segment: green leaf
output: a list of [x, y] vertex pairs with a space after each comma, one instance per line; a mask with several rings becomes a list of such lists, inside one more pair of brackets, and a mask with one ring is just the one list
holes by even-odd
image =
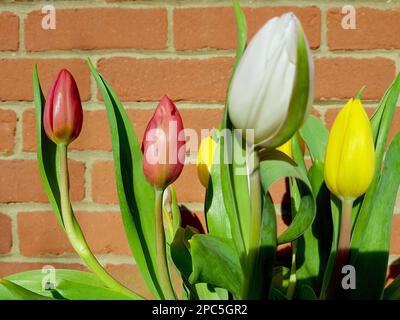
[[309, 171], [308, 175], [312, 188], [314, 197], [317, 205], [316, 216], [311, 227], [304, 233], [302, 237], [297, 240], [296, 257], [297, 270], [296, 275], [297, 283], [300, 288], [304, 285], [310, 286], [318, 295], [321, 288], [324, 272], [330, 253], [332, 241], [332, 220], [330, 212], [330, 193], [324, 182], [324, 166], [319, 160], [315, 160]]
[[[232, 238], [234, 242], [237, 252], [242, 256], [245, 252], [245, 242], [240, 223], [238, 203], [236, 197], [238, 193], [234, 186], [234, 169], [232, 164], [236, 162], [232, 159], [233, 154], [226, 154], [226, 150], [231, 151], [234, 149], [232, 147], [235, 140], [232, 134], [232, 125], [229, 119], [228, 110], [228, 105], [229, 101], [226, 101], [223, 119], [220, 129], [221, 133], [219, 143], [220, 166], [221, 186], [224, 204], [229, 220]], [[247, 29], [245, 16], [237, 0], [233, 0], [233, 3], [237, 28], [237, 36], [238, 34], [236, 54], [233, 68], [228, 85], [227, 94], [228, 98], [232, 79], [238, 64], [245, 50], [247, 38]], [[236, 186], [242, 189], [248, 186], [240, 185], [237, 181]], [[244, 203], [248, 204], [248, 200]]]
[[0, 300], [47, 300], [51, 299], [47, 297], [36, 293], [29, 290], [13, 282], [6, 279], [0, 279]]
[[[91, 273], [72, 270], [60, 269], [54, 269], [54, 275], [43, 273], [43, 270], [36, 270], [19, 273], [7, 277], [8, 280], [34, 293], [48, 298], [52, 298], [74, 300], [130, 300], [131, 298], [108, 288], [97, 278], [97, 276]], [[44, 281], [48, 278], [51, 282], [52, 290], [44, 289]]]
[[98, 73], [92, 63], [89, 61], [90, 70], [96, 81], [103, 98], [107, 113], [110, 128], [113, 152], [116, 180], [119, 202], [123, 221], [128, 241], [140, 271], [154, 296], [159, 298], [163, 296], [158, 278], [156, 259], [155, 236], [155, 229], [154, 202], [155, 197], [153, 189], [144, 176], [142, 168], [142, 155], [141, 148], [131, 123], [126, 112], [114, 91], [104, 78]]
[[371, 123], [375, 140], [375, 152], [376, 156], [374, 177], [368, 190], [364, 197], [362, 205], [353, 230], [351, 242], [351, 248], [353, 252], [352, 260], [355, 259], [356, 252], [362, 243], [364, 235], [372, 213], [372, 208], [374, 204], [374, 199], [377, 187], [380, 179], [380, 175], [382, 167], [382, 162], [386, 148], [387, 139], [390, 129], [400, 92], [400, 74], [399, 74], [381, 101], [376, 112], [372, 118]]
[[337, 250], [339, 235], [341, 208], [341, 204], [340, 200], [331, 194], [331, 210], [333, 230], [332, 233], [332, 241], [331, 248], [328, 260], [325, 271], [323, 277], [322, 287], [321, 288], [320, 299], [323, 300], [328, 298], [328, 291], [333, 271], [336, 258], [336, 254]]
[[279, 266], [272, 269], [272, 288], [270, 289], [275, 289], [280, 291], [285, 297], [289, 286], [290, 275], [291, 271], [289, 268], [283, 266]]
[[57, 177], [57, 167], [56, 163], [57, 153], [57, 146], [47, 136], [43, 128], [43, 116], [45, 104], [45, 99], [43, 94], [38, 76], [37, 66], [35, 64], [33, 71], [34, 102], [36, 111], [36, 132], [37, 154], [37, 162], [42, 182], [51, 205], [61, 226], [64, 227], [61, 211], [60, 194]]
[[301, 285], [299, 289], [297, 291], [297, 298], [300, 300], [318, 300], [317, 296], [312, 287], [311, 287], [307, 285]]
[[384, 291], [383, 298], [385, 300], [400, 300], [400, 276], [399, 276], [387, 287], [386, 287]]
[[264, 200], [264, 206], [262, 214], [261, 234], [259, 254], [256, 261], [254, 270], [255, 276], [252, 276], [253, 282], [251, 292], [249, 299], [267, 299], [269, 294], [273, 275], [273, 270], [275, 259], [277, 240], [277, 235], [276, 214], [274, 205], [271, 197], [268, 192], [264, 192], [265, 195]]
[[231, 292], [235, 297], [239, 298], [241, 294], [241, 290], [243, 286], [243, 273], [239, 258], [231, 241], [221, 238], [214, 237], [209, 235], [194, 235], [190, 241], [191, 252], [193, 264], [193, 272], [189, 279], [191, 283], [207, 283], [219, 287], [224, 288]]
[[[231, 229], [227, 212], [225, 208], [222, 189], [221, 180], [221, 167], [219, 163], [214, 163], [211, 168], [210, 177], [206, 193], [205, 204], [205, 212], [207, 227], [209, 234], [214, 236], [228, 239], [232, 238]], [[219, 150], [219, 141], [218, 145], [213, 156], [218, 160], [220, 156]]]
[[386, 276], [389, 254], [391, 226], [396, 198], [400, 183], [400, 132], [395, 137], [390, 145], [386, 156], [382, 173], [373, 198], [369, 223], [363, 231], [364, 233], [363, 241], [358, 247], [355, 255], [351, 254], [351, 261], [357, 271], [357, 284], [356, 289], [348, 293], [351, 299], [380, 299], [382, 294], [386, 280]]
[[329, 133], [322, 121], [314, 116], [310, 115], [306, 120], [301, 129], [300, 128], [300, 133], [303, 139], [306, 144], [313, 162], [318, 161], [321, 163], [324, 163], [325, 154]]
[[294, 177], [305, 186], [301, 196], [302, 198], [299, 210], [287, 230], [280, 235], [278, 239], [278, 244], [281, 244], [291, 242], [295, 240], [303, 234], [310, 226], [314, 220], [316, 208], [315, 205], [315, 200], [312, 192], [312, 188], [308, 179], [303, 170], [298, 167], [287, 157], [283, 157], [281, 152], [276, 151], [271, 151], [264, 154], [264, 159], [267, 158], [272, 160], [267, 160], [261, 161], [260, 168], [261, 177], [264, 190], [268, 190], [274, 182], [287, 177]]

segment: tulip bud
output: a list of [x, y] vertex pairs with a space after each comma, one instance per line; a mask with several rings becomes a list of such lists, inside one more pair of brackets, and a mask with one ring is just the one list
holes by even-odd
[[282, 152], [288, 156], [289, 158], [293, 159], [292, 142], [292, 138], [285, 143], [277, 148], [278, 151]]
[[53, 83], [51, 88], [48, 94], [44, 110], [43, 123], [46, 134], [51, 140], [57, 144], [63, 143], [68, 144], [77, 138], [81, 132], [83, 119], [83, 112], [79, 92], [75, 80], [69, 71], [65, 69], [62, 69]]
[[148, 124], [146, 128], [142, 145], [143, 159], [143, 170], [147, 179], [151, 184], [159, 189], [164, 189], [178, 178], [183, 168], [185, 159], [185, 139], [182, 119], [174, 103], [165, 95], [158, 105], [153, 116]]
[[341, 199], [354, 199], [360, 196], [366, 192], [372, 180], [375, 166], [375, 156], [371, 125], [368, 117], [359, 99], [350, 99], [344, 108], [340, 111], [335, 120], [329, 136], [325, 158], [325, 168], [324, 173], [326, 183], [330, 191]]
[[[293, 149], [293, 138], [292, 138], [286, 142], [282, 145], [277, 148], [276, 149], [281, 152], [282, 152], [287, 155], [287, 156], [293, 160], [294, 160]], [[301, 137], [300, 135], [298, 136], [300, 148], [303, 155], [304, 155], [305, 149], [305, 145], [304, 141]]]
[[213, 156], [217, 146], [217, 144], [212, 137], [213, 136], [208, 136], [201, 141], [198, 152], [197, 165], [197, 171], [199, 179], [202, 185], [207, 188], [213, 160]]
[[248, 141], [264, 148], [276, 148], [289, 140], [301, 125], [308, 111], [313, 99], [314, 66], [307, 40], [300, 23], [294, 14], [289, 13], [276, 17], [268, 21], [256, 34], [251, 40], [240, 61], [233, 77], [228, 99], [228, 108], [230, 120], [235, 128], [242, 129], [254, 129], [254, 141]]

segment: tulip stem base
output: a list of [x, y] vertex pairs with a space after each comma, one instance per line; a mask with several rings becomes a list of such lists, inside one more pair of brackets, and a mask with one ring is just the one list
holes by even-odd
[[158, 269], [159, 274], [159, 278], [164, 295], [166, 300], [175, 300], [176, 298], [169, 272], [168, 263], [166, 255], [166, 245], [164, 228], [163, 221], [163, 214], [162, 205], [163, 191], [155, 187], [155, 220], [156, 248], [156, 253]]
[[262, 199], [261, 182], [259, 168], [259, 159], [256, 151], [252, 150], [250, 154], [249, 161], [255, 161], [249, 167], [250, 170], [249, 175], [249, 192], [251, 200], [251, 206], [250, 235], [248, 253], [247, 251], [246, 267], [248, 275], [245, 280], [243, 292], [243, 299], [259, 299], [258, 292], [254, 292], [253, 288], [257, 286], [254, 282], [257, 278], [256, 269], [260, 247], [261, 224], [262, 216], [262, 207], [261, 209]]
[[69, 179], [67, 157], [67, 144], [57, 144], [57, 171], [59, 182], [61, 206], [61, 211], [65, 232], [72, 246], [90, 270], [99, 277], [100, 280], [108, 287], [133, 299], [143, 299], [143, 298], [130, 290], [113, 278], [101, 265], [91, 251], [77, 222], [72, 210], [69, 192]]
[[351, 236], [352, 220], [352, 211], [354, 199], [342, 199], [342, 206], [340, 224], [340, 230], [337, 251], [335, 263], [332, 275], [331, 285], [329, 291], [329, 298], [333, 298], [337, 293], [339, 286], [339, 282], [341, 282], [341, 272], [344, 266], [348, 263], [349, 259], [350, 249]]

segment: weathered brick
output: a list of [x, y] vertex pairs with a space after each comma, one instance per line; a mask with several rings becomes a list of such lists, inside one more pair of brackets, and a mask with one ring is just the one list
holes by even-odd
[[15, 137], [16, 125], [17, 118], [15, 112], [10, 110], [0, 110], [0, 151], [5, 152], [10, 152], [13, 150]]
[[165, 94], [175, 101], [223, 101], [224, 99], [233, 59], [229, 58], [195, 59], [159, 59], [151, 58], [147, 59], [125, 58], [110, 58], [99, 60], [98, 69], [110, 83], [116, 91], [119, 97], [123, 101], [148, 101], [159, 100]]
[[9, 252], [10, 252], [12, 245], [12, 233], [11, 218], [8, 216], [4, 214], [0, 213], [0, 254], [5, 254]]
[[33, 100], [32, 72], [34, 64], [38, 64], [38, 70], [43, 92], [46, 97], [51, 84], [59, 71], [63, 68], [68, 69], [74, 76], [78, 86], [82, 101], [90, 100], [90, 80], [88, 68], [84, 60], [80, 59], [30, 59], [22, 58], [20, 59], [0, 59], [0, 101], [15, 100], [29, 101]]
[[400, 34], [400, 26], [398, 22], [400, 18], [400, 9], [386, 10], [362, 7], [356, 9], [356, 29], [344, 29], [342, 26], [342, 19], [347, 16], [348, 12], [342, 14], [341, 8], [335, 8], [329, 9], [327, 16], [327, 34], [328, 46], [330, 50], [361, 50], [384, 49], [400, 48], [400, 38], [396, 35]]
[[25, 22], [25, 46], [28, 51], [65, 50], [79, 49], [86, 50], [115, 49], [125, 49], [129, 48], [144, 49], [162, 49], [166, 47], [167, 41], [167, 13], [165, 9], [131, 9], [109, 8], [86, 8], [82, 9], [57, 9], [56, 14], [56, 29], [45, 30], [42, 26], [42, 20], [44, 16], [40, 11], [34, 11], [29, 13]]
[[[27, 256], [58, 255], [74, 252], [66, 236], [59, 225], [54, 213], [52, 212], [22, 212], [18, 214], [18, 228], [20, 251], [22, 255]], [[91, 249], [94, 253], [101, 254], [106, 254], [110, 253], [122, 255], [128, 255], [131, 253], [125, 235], [124, 229], [119, 212], [77, 212], [76, 216]]]
[[[25, 202], [47, 202], [48, 200], [41, 182], [36, 160], [0, 160], [0, 203]], [[85, 168], [83, 163], [75, 161], [70, 161], [69, 165], [71, 181], [71, 197], [73, 201], [79, 201], [83, 199], [85, 194], [84, 183], [84, 172]]]
[[331, 98], [346, 99], [353, 97], [363, 85], [367, 85], [363, 95], [363, 99], [368, 99], [377, 100], [381, 98], [395, 77], [396, 69], [394, 61], [384, 58], [355, 59], [353, 58], [320, 58], [315, 60], [315, 95], [316, 99], [329, 99]]
[[18, 50], [19, 44], [19, 18], [14, 13], [8, 12], [2, 12], [0, 15], [0, 51], [14, 51]]
[[[230, 7], [218, 7], [214, 8], [186, 8], [174, 10], [174, 45], [177, 50], [193, 50], [209, 48], [216, 49], [231, 49], [236, 47], [237, 38], [235, 21], [233, 9]], [[249, 39], [272, 17], [282, 15], [283, 13], [291, 11], [298, 16], [304, 28], [310, 44], [311, 48], [317, 48], [320, 46], [321, 24], [321, 17], [320, 10], [315, 7], [262, 7], [258, 8], [243, 8], [247, 18]]]

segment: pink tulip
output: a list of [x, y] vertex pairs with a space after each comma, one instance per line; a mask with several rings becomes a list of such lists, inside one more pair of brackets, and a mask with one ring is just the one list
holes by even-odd
[[143, 170], [147, 179], [151, 184], [159, 189], [164, 189], [178, 178], [183, 168], [185, 159], [185, 139], [182, 119], [174, 103], [165, 95], [159, 103], [152, 118], [148, 124], [145, 132], [142, 146], [143, 158]]
[[53, 83], [47, 97], [44, 112], [44, 116], [43, 120], [45, 132], [50, 139], [57, 144], [61, 143], [68, 144], [70, 143], [78, 137], [81, 131], [83, 119], [83, 112], [79, 92], [75, 80], [69, 71], [65, 69], [62, 69]]

